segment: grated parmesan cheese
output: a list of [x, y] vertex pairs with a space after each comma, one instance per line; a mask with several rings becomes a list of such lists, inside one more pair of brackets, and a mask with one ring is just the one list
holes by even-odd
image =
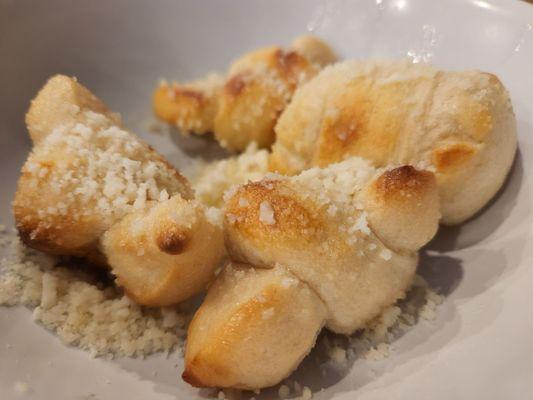
[[233, 195], [236, 185], [244, 184], [249, 181], [256, 181], [264, 177], [268, 172], [268, 151], [259, 149], [254, 141], [247, 148], [245, 152], [240, 155], [209, 163], [198, 162], [188, 173], [196, 194], [196, 198], [208, 206], [221, 207], [226, 199]]
[[275, 220], [274, 211], [271, 205], [268, 201], [264, 201], [260, 203], [259, 212], [259, 220], [263, 223], [269, 225], [274, 225], [276, 221]]
[[280, 386], [278, 390], [278, 394], [281, 399], [283, 399], [287, 398], [290, 394], [291, 391], [290, 390], [289, 386], [283, 384], [283, 385]]
[[213, 207], [207, 207], [205, 211], [205, 215], [208, 222], [213, 225], [216, 226], [221, 226], [222, 224], [222, 214], [220, 209]]
[[324, 208], [327, 215], [338, 222], [338, 228], [345, 238], [345, 242], [349, 245], [355, 244], [361, 236], [368, 236], [371, 232], [367, 220], [367, 216], [358, 201], [358, 194], [363, 188], [376, 174], [376, 170], [366, 161], [357, 157], [353, 157], [344, 161], [330, 165], [326, 168], [315, 167], [304, 171], [299, 175], [288, 178], [298, 194], [304, 200], [309, 199]]
[[335, 346], [330, 349], [329, 355], [332, 360], [340, 364], [345, 362], [346, 360], [346, 349], [343, 348], [339, 346]]
[[387, 343], [381, 342], [383, 343], [379, 343], [376, 347], [369, 348], [371, 349], [365, 354], [365, 359], [372, 361], [378, 361], [388, 357], [390, 353], [390, 345]]
[[391, 250], [387, 249], [383, 249], [380, 253], [380, 257], [385, 260], [388, 261], [392, 258], [392, 254]]
[[[165, 201], [172, 195], [179, 194], [187, 198], [191, 196], [190, 188], [177, 171], [147, 145], [131, 133], [116, 125], [115, 119], [90, 111], [80, 112], [78, 122], [72, 126], [66, 125], [58, 126], [34, 148], [22, 170], [25, 185], [34, 191], [47, 190], [52, 199], [61, 199], [54, 206], [42, 207], [37, 212], [42, 226], [53, 226], [65, 217], [74, 222], [98, 221], [97, 226], [103, 230], [133, 211], [145, 208], [150, 201]], [[17, 198], [17, 206], [29, 209], [39, 208], [32, 196]]]
[[313, 396], [313, 394], [310, 388], [306, 386], [305, 386], [302, 391], [302, 394], [301, 399], [304, 400], [310, 400]]
[[55, 333], [64, 344], [78, 347], [88, 351], [94, 356], [142, 356], [161, 351], [168, 351], [183, 346], [186, 324], [190, 316], [171, 308], [151, 309], [139, 306], [127, 297], [117, 288], [103, 284], [94, 277], [94, 269], [87, 271], [72, 265], [59, 264], [56, 259], [25, 247], [14, 234], [2, 233], [0, 241], [0, 250], [6, 254], [0, 264], [0, 305], [24, 305], [33, 310], [34, 320]]

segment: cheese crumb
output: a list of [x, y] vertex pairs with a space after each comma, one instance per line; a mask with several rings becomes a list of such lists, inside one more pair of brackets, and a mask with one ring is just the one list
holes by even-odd
[[280, 386], [278, 390], [278, 394], [281, 399], [283, 399], [287, 398], [290, 394], [290, 389], [286, 384], [285, 386], [284, 384]]
[[205, 209], [205, 214], [207, 221], [211, 224], [215, 226], [221, 226], [222, 224], [222, 215], [221, 210], [215, 207], [207, 207], [206, 211]]
[[392, 257], [392, 252], [388, 249], [383, 249], [380, 253], [380, 257], [385, 260], [387, 261], [391, 259]]
[[388, 357], [390, 352], [390, 346], [388, 343], [382, 342], [383, 343], [379, 343], [376, 347], [372, 347], [365, 355], [365, 359], [372, 361], [378, 361]]
[[330, 358], [335, 362], [339, 364], [345, 363], [346, 359], [346, 350], [343, 348], [339, 346], [335, 346], [331, 348], [330, 347], [329, 354]]
[[368, 226], [367, 218], [367, 214], [366, 212], [362, 212], [357, 220], [355, 224], [350, 231], [352, 232], [359, 231], [365, 234], [366, 235], [370, 234], [370, 230]]
[[264, 201], [260, 203], [259, 212], [259, 220], [263, 223], [269, 225], [274, 225], [276, 222], [274, 214], [274, 211], [271, 205], [268, 201]]
[[224, 202], [228, 202], [235, 194], [237, 192], [238, 186], [236, 185], [232, 185], [234, 186], [230, 186], [227, 190], [225, 190], [222, 197]]
[[48, 273], [44, 273], [42, 277], [42, 287], [41, 304], [41, 308], [48, 309], [54, 306], [57, 302], [57, 278], [52, 275], [53, 274]]
[[245, 152], [240, 155], [209, 163], [199, 161], [189, 168], [187, 175], [191, 178], [191, 182], [195, 189], [197, 199], [209, 206], [222, 207], [224, 202], [224, 197], [229, 198], [236, 192], [229, 191], [227, 196], [223, 196], [225, 192], [232, 187], [251, 181], [256, 181], [263, 178], [268, 172], [268, 151], [263, 149], [258, 149], [257, 144], [253, 141], [247, 148]]
[[301, 399], [304, 400], [310, 400], [313, 396], [313, 394], [310, 388], [306, 386], [305, 386], [302, 391], [302, 394]]

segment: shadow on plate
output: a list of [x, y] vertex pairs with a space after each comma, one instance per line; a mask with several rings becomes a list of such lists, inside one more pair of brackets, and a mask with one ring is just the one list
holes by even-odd
[[[356, 389], [374, 380], [383, 374], [398, 361], [399, 351], [394, 351], [393, 357], [377, 362], [364, 360], [358, 355], [352, 358], [348, 358], [345, 363], [338, 363], [331, 361], [328, 355], [328, 342], [340, 343], [345, 349], [348, 345], [349, 339], [342, 335], [338, 335], [324, 330], [319, 338], [316, 346], [291, 377], [291, 380], [296, 381], [303, 386], [308, 386], [315, 393], [335, 386], [349, 374], [356, 372], [356, 386], [353, 381], [349, 390]], [[463, 277], [463, 268], [459, 259], [443, 255], [434, 256], [424, 252], [421, 257], [418, 273], [424, 277], [433, 289], [446, 296], [453, 292]], [[442, 329], [450, 320], [439, 318], [431, 324], [431, 329], [417, 329], [417, 346], [431, 338], [434, 332]], [[412, 334], [419, 322], [417, 317], [416, 322], [411, 328], [396, 335], [392, 344], [405, 335]], [[456, 334], [456, 329], [452, 329], [439, 343], [440, 347], [444, 346]], [[259, 399], [270, 399], [276, 392], [271, 389], [264, 392], [264, 396], [255, 397]], [[409, 302], [418, 310], [425, 304], [419, 299]], [[343, 392], [342, 387], [335, 387], [334, 392]], [[407, 351], [412, 352], [413, 348], [408, 348], [401, 352]], [[433, 282], [437, 282], [439, 286], [433, 286]], [[436, 268], [427, 269], [431, 265]], [[333, 394], [329, 392], [329, 397]]]
[[180, 130], [174, 127], [168, 127], [168, 134], [173, 143], [188, 156], [194, 158], [199, 158], [205, 161], [213, 161], [228, 157], [228, 152], [222, 148], [214, 138], [213, 134], [209, 133], [201, 135], [189, 134], [186, 135], [180, 132]]

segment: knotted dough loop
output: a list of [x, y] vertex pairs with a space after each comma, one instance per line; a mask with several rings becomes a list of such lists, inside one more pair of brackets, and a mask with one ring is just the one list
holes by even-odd
[[332, 51], [323, 41], [311, 36], [304, 36], [295, 40], [289, 50], [277, 46], [259, 49], [245, 54], [233, 62], [226, 76], [210, 75], [204, 79], [182, 84], [164, 82], [155, 90], [153, 101], [155, 114], [163, 120], [176, 125], [181, 131], [201, 134], [212, 131], [222, 146], [232, 151], [244, 151], [251, 142], [256, 142], [259, 147], [269, 147], [275, 141], [274, 126], [280, 114], [289, 102], [296, 88], [316, 75], [320, 69], [337, 60]]
[[508, 93], [497, 77], [491, 74], [478, 71], [452, 72], [440, 71], [429, 65], [398, 61], [346, 61], [326, 68], [309, 82], [298, 89], [291, 102], [279, 119], [275, 128], [276, 138], [270, 161], [271, 170], [286, 174], [294, 174], [313, 166], [324, 166], [354, 156], [365, 158], [377, 167], [410, 164], [434, 171], [438, 182], [441, 201], [442, 224], [457, 224], [469, 218], [483, 207], [500, 188], [512, 164], [517, 144], [515, 119]]
[[[13, 205], [16, 226], [23, 241], [29, 246], [50, 254], [85, 257], [101, 264], [108, 264], [122, 285], [142, 304], [157, 305], [173, 304], [202, 290], [210, 279], [224, 252], [221, 229], [213, 218], [209, 219], [205, 208], [198, 203], [187, 180], [160, 155], [133, 134], [123, 129], [118, 116], [110, 112], [104, 104], [74, 79], [59, 75], [50, 79], [34, 100], [27, 115], [28, 128], [35, 145], [23, 167]], [[151, 230], [145, 232], [140, 220]], [[146, 242], [137, 239], [142, 236]]]
[[[240, 268], [227, 267], [212, 287], [190, 326], [184, 378], [191, 383], [200, 386], [237, 387], [251, 389], [272, 385], [289, 375], [313, 346], [318, 333], [324, 325], [335, 332], [348, 334], [363, 327], [405, 294], [414, 276], [417, 263], [417, 250], [432, 238], [438, 228], [439, 210], [437, 185], [433, 174], [407, 166], [386, 170], [376, 170], [360, 158], [352, 158], [324, 169], [312, 168], [295, 177], [273, 176], [240, 187], [228, 195], [224, 218], [225, 241], [230, 257]], [[264, 353], [272, 360], [272, 365], [261, 364]], [[291, 325], [295, 321], [302, 324], [301, 328]]]

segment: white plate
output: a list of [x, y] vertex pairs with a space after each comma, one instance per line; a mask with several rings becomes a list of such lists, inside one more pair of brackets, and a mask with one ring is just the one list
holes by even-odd
[[[422, 273], [448, 294], [433, 323], [421, 323], [394, 343], [396, 351], [387, 359], [376, 363], [357, 359], [346, 374], [331, 374], [323, 380], [315, 377], [311, 364], [299, 370], [300, 382], [322, 391], [315, 394], [315, 399], [533, 399], [533, 308], [530, 301], [533, 288], [532, 186], [533, 166], [533, 6], [513, 0], [458, 0], [436, 1], [421, 0], [299, 1], [157, 1], [125, 0], [94, 2], [0, 0], [0, 179], [2, 183], [0, 217], [5, 222], [11, 222], [9, 207], [19, 170], [30, 146], [22, 120], [29, 101], [49, 75], [59, 72], [75, 75], [116, 110], [122, 112], [128, 126], [142, 134], [175, 163], [187, 162], [183, 154], [169, 138], [147, 134], [145, 121], [150, 117], [150, 92], [159, 77], [193, 78], [214, 69], [223, 69], [234, 56], [260, 45], [287, 42], [308, 29], [329, 40], [344, 57], [410, 57], [450, 69], [480, 68], [498, 74], [510, 91], [518, 121], [520, 151], [506, 188], [480, 217], [458, 228], [442, 230], [423, 256]], [[12, 386], [17, 381], [28, 381], [32, 389], [25, 397], [36, 399], [182, 399], [206, 396], [180, 381], [181, 361], [157, 356], [144, 360], [107, 361], [90, 358], [87, 353], [62, 346], [54, 336], [32, 323], [28, 310], [0, 308], [0, 399], [17, 398]]]

